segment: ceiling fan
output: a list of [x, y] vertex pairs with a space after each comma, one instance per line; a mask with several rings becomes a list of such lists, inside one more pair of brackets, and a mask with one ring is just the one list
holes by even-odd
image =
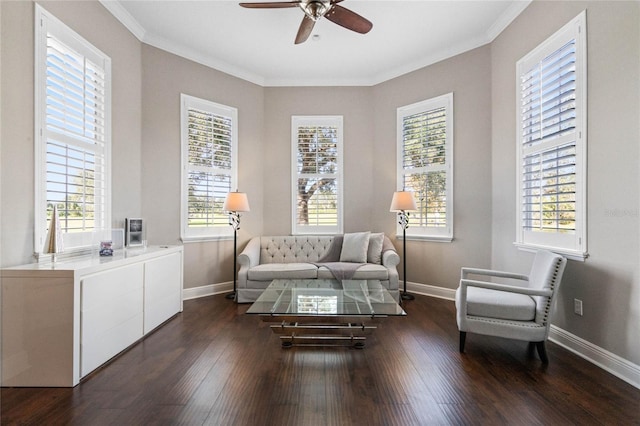
[[344, 0], [295, 0], [287, 2], [268, 2], [246, 3], [240, 3], [240, 6], [247, 8], [265, 9], [268, 8], [279, 8], [300, 7], [305, 14], [295, 39], [295, 44], [299, 44], [305, 42], [311, 34], [316, 21], [323, 17], [325, 17], [332, 22], [350, 30], [363, 34], [369, 33], [373, 25], [371, 22], [354, 12], [337, 4]]

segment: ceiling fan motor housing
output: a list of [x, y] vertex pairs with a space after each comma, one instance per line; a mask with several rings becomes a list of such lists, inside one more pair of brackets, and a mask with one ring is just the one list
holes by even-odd
[[308, 1], [301, 1], [299, 4], [300, 7], [308, 17], [314, 21], [316, 21], [322, 17], [328, 12], [331, 7], [331, 3], [330, 0], [312, 0]]

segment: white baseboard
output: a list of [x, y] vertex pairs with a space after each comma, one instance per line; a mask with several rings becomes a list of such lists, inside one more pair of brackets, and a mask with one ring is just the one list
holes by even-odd
[[[570, 351], [630, 384], [640, 390], [640, 366], [568, 332], [556, 326], [551, 325], [550, 330], [549, 340]], [[407, 282], [407, 292], [418, 294], [454, 301], [455, 297], [455, 290], [436, 286]]]
[[605, 370], [630, 384], [640, 390], [640, 366], [568, 332], [551, 324], [550, 331], [549, 340], [557, 344]]
[[[633, 363], [598, 346], [551, 324], [549, 340], [570, 351], [639, 389], [640, 389], [640, 366]], [[410, 282], [407, 282], [407, 292], [453, 301], [455, 298], [455, 289]], [[183, 300], [196, 298], [233, 291], [233, 282], [226, 283], [214, 284], [191, 288], [183, 289]], [[401, 288], [404, 283], [400, 282]]]
[[183, 294], [183, 300], [187, 300], [192, 299], [224, 293], [228, 292], [233, 291], [233, 282], [224, 282], [226, 283], [213, 284], [197, 287], [183, 289], [182, 296]]
[[[455, 289], [452, 289], [424, 284], [409, 282], [407, 282], [407, 292], [429, 296], [453, 301], [455, 298]], [[399, 284], [401, 292], [402, 290], [403, 282], [401, 280]]]

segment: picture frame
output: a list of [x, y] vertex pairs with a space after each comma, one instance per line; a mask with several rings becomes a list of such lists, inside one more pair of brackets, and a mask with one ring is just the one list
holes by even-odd
[[106, 256], [113, 256], [113, 241], [110, 240], [100, 241], [100, 248], [99, 255], [103, 257]]
[[128, 247], [133, 247], [144, 246], [146, 241], [145, 234], [145, 226], [143, 218], [125, 218], [125, 245]]

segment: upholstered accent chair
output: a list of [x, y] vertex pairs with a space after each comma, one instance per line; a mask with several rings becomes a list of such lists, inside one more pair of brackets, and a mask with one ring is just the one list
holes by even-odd
[[[527, 341], [536, 348], [543, 363], [548, 363], [545, 342], [548, 337], [550, 324], [550, 315], [566, 264], [566, 258], [547, 251], [538, 251], [535, 256], [531, 270], [529, 275], [498, 271], [462, 267], [460, 285], [456, 292], [457, 325], [460, 332], [459, 351], [464, 352], [466, 332]], [[504, 278], [516, 280], [517, 285], [492, 282], [469, 279], [470, 275]]]

